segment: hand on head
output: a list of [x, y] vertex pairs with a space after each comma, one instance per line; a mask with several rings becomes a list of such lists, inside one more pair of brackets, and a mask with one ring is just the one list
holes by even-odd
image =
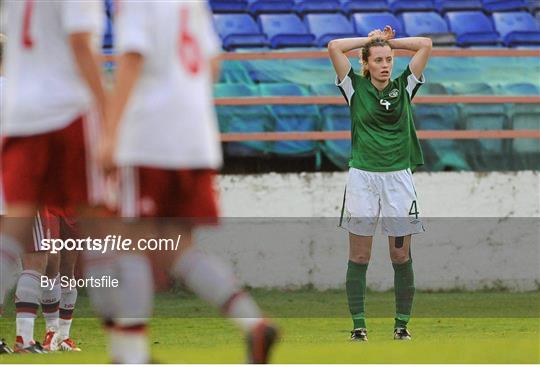
[[386, 40], [394, 39], [395, 35], [395, 30], [393, 30], [391, 26], [387, 25], [382, 31], [379, 29], [372, 30], [368, 35], [369, 38], [382, 38]]

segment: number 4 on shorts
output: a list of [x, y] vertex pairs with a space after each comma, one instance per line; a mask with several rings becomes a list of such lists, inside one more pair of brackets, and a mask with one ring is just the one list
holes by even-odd
[[409, 211], [409, 215], [415, 215], [415, 218], [418, 219], [418, 216], [419, 212], [418, 212], [416, 200], [413, 200]]

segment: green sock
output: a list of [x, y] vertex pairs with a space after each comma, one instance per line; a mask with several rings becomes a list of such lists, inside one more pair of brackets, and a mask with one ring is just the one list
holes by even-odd
[[365, 317], [365, 303], [366, 281], [366, 275], [368, 264], [359, 264], [349, 260], [348, 265], [346, 279], [346, 289], [349, 308], [353, 321], [353, 328], [366, 328]]
[[410, 258], [408, 261], [402, 264], [392, 264], [395, 272], [394, 277], [395, 298], [396, 304], [396, 308], [395, 327], [406, 327], [407, 324], [410, 318], [415, 289], [414, 284], [414, 276], [412, 264], [412, 260]]

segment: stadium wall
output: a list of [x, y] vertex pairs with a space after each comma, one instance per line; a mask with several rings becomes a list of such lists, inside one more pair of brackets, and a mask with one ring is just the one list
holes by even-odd
[[[540, 250], [538, 221], [540, 216], [540, 172], [476, 173], [472, 172], [420, 173], [414, 175], [416, 189], [418, 193], [420, 214], [425, 220], [427, 232], [413, 237], [413, 256], [417, 289], [430, 290], [469, 289], [507, 289], [516, 291], [540, 289]], [[202, 230], [198, 235], [198, 242], [207, 251], [216, 253], [232, 263], [238, 276], [245, 284], [253, 287], [292, 288], [312, 286], [318, 289], [343, 288], [344, 284], [348, 247], [347, 232], [337, 228], [347, 173], [302, 173], [298, 174], [226, 175], [219, 178], [222, 214], [226, 217], [220, 227]], [[369, 287], [375, 290], [387, 290], [393, 287], [393, 272], [389, 258], [387, 241], [377, 229], [368, 276]]]

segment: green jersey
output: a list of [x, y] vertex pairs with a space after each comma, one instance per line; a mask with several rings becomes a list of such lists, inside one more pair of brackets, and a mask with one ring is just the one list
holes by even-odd
[[411, 101], [424, 80], [418, 80], [407, 66], [406, 70], [398, 77], [390, 82], [384, 90], [380, 91], [373, 85], [369, 79], [354, 73], [352, 66], [345, 79], [337, 84], [350, 107], [352, 142], [352, 156], [348, 166], [367, 171], [382, 172], [396, 171], [409, 168], [413, 170], [418, 166], [423, 164], [423, 156], [414, 125]]

